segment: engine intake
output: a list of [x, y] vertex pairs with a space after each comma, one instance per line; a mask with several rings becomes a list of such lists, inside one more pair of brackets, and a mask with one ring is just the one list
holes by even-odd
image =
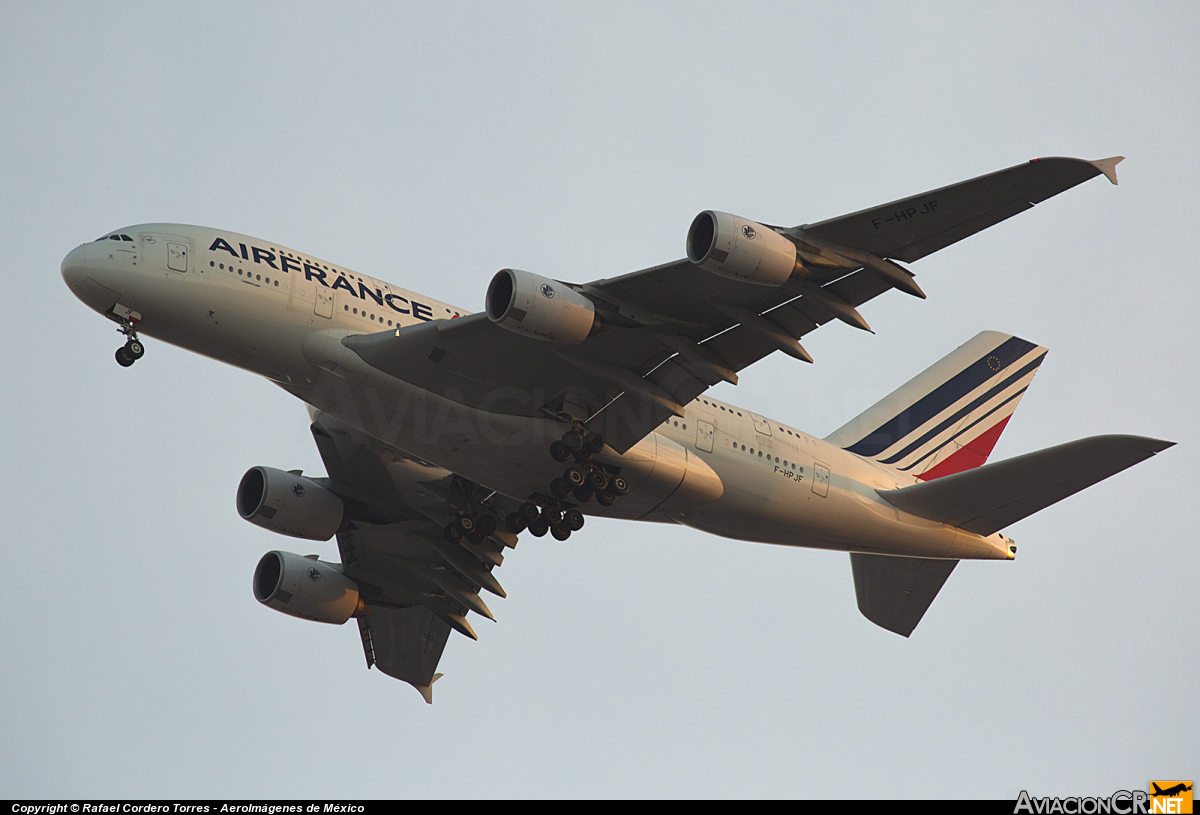
[[762, 285], [781, 286], [799, 266], [796, 246], [788, 239], [767, 226], [723, 212], [705, 211], [696, 216], [688, 232], [687, 241], [687, 258], [705, 270], [721, 276]]
[[238, 486], [236, 500], [239, 515], [244, 519], [259, 526], [281, 534], [312, 540], [329, 540], [340, 527], [344, 511], [343, 502], [337, 495], [308, 478], [273, 468], [258, 466], [247, 471]]
[[253, 579], [254, 596], [262, 604], [295, 617], [338, 625], [364, 612], [364, 608], [357, 585], [342, 573], [340, 566], [289, 552], [271, 551], [263, 556], [256, 567]]
[[486, 294], [486, 313], [491, 321], [513, 332], [546, 341], [573, 345], [581, 343], [589, 336], [595, 324], [594, 306], [590, 300], [564, 284], [529, 272], [504, 268], [493, 277]]

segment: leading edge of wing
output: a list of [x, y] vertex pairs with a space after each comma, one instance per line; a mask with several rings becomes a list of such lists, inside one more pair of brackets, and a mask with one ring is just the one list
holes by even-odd
[[1116, 166], [1124, 156], [1092, 161], [1066, 157], [1037, 158], [1016, 166], [831, 219], [798, 227], [797, 231], [839, 245], [908, 262], [914, 261], [996, 224], [1101, 173], [1116, 185]]

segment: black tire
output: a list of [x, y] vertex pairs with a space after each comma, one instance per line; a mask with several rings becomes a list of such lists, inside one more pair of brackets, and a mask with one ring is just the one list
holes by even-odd
[[623, 496], [627, 494], [630, 488], [628, 482], [622, 477], [616, 476], [609, 480], [609, 490], [614, 494], [618, 496]]
[[468, 536], [476, 530], [476, 520], [470, 516], [465, 515], [459, 517], [455, 523], [464, 534]]
[[130, 367], [135, 361], [126, 348], [123, 346], [117, 349], [115, 356], [117, 363], [123, 367]]
[[518, 535], [527, 529], [527, 524], [524, 518], [518, 512], [514, 512], [507, 515], [505, 521], [505, 525], [508, 531], [514, 535]]
[[492, 535], [498, 529], [498, 524], [494, 516], [485, 514], [480, 516], [477, 520], [476, 526], [478, 531], [485, 537]]
[[450, 523], [444, 529], [444, 536], [450, 543], [460, 543], [465, 537], [461, 529], [454, 523]]
[[566, 499], [572, 492], [572, 487], [563, 478], [555, 478], [550, 485], [550, 490], [553, 496], [558, 499]]
[[576, 501], [580, 503], [585, 503], [592, 499], [595, 493], [586, 485], [578, 489], [573, 492], [573, 496]]
[[557, 461], [564, 462], [571, 458], [572, 452], [560, 441], [555, 441], [550, 446], [550, 452], [552, 457]]
[[582, 487], [588, 481], [584, 471], [577, 467], [569, 467], [564, 472], [563, 479], [573, 490]]
[[573, 452], [580, 451], [583, 447], [584, 443], [583, 436], [579, 433], [575, 431], [568, 431], [562, 438], [562, 442], [566, 448]]
[[548, 531], [548, 526], [540, 522], [532, 524], [528, 527], [528, 531], [536, 537], [543, 537]]
[[130, 355], [135, 361], [143, 356], [145, 351], [143, 344], [138, 340], [131, 339], [126, 343], [125, 347]]
[[600, 434], [594, 433], [589, 433], [584, 437], [583, 444], [583, 448], [588, 451], [594, 454], [600, 453], [604, 447], [604, 441]]
[[612, 506], [616, 502], [617, 497], [607, 492], [601, 492], [596, 494], [596, 500], [601, 506], [606, 507]]
[[541, 522], [551, 527], [562, 524], [562, 512], [556, 508], [550, 507], [545, 508], [541, 517]]
[[477, 545], [481, 544], [488, 539], [488, 536], [482, 533], [478, 527], [466, 538], [469, 543]]
[[550, 527], [550, 531], [554, 538], [560, 541], [565, 541], [571, 536], [571, 530], [565, 526], [560, 525]]
[[519, 507], [518, 512], [523, 518], [527, 525], [531, 525], [540, 515], [540, 510], [537, 505], [532, 502], [526, 501]]
[[571, 531], [578, 531], [584, 526], [584, 516], [582, 512], [574, 507], [564, 512], [563, 518], [563, 522]]
[[608, 485], [609, 480], [607, 474], [600, 470], [596, 469], [591, 471], [588, 475], [588, 484], [594, 491], [598, 493], [605, 490]]

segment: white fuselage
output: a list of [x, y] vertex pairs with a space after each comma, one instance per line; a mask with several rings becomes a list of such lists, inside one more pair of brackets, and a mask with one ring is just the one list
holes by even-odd
[[[564, 468], [546, 452], [563, 427], [554, 420], [508, 415], [472, 408], [417, 387], [370, 367], [339, 341], [349, 334], [374, 333], [467, 314], [460, 309], [272, 243], [225, 231], [170, 224], [144, 224], [116, 231], [117, 240], [100, 240], [77, 247], [63, 260], [62, 275], [77, 297], [101, 313], [132, 313], [138, 332], [265, 376], [307, 403], [393, 447], [520, 501], [540, 491]], [[780, 544], [915, 557], [1011, 559], [1008, 541], [998, 534], [986, 538], [896, 510], [875, 492], [915, 484], [915, 478], [748, 411], [702, 396], [686, 406], [684, 417], [669, 420], [624, 454], [597, 457], [621, 470], [632, 490], [609, 509], [590, 502], [580, 508], [589, 514], [681, 524], [731, 538]]]

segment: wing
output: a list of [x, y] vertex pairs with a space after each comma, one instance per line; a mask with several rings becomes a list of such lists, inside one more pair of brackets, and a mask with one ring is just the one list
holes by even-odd
[[495, 619], [480, 595], [481, 588], [503, 597], [505, 592], [491, 572], [503, 562], [503, 548], [515, 545], [515, 536], [499, 531], [478, 542], [452, 542], [443, 535], [444, 527], [460, 511], [473, 509], [483, 513], [504, 510], [479, 500], [485, 496], [473, 485], [433, 465], [408, 458], [327, 415], [314, 411], [311, 429], [330, 478], [323, 484], [343, 498], [347, 519], [337, 534], [343, 572], [357, 583], [367, 611], [357, 619], [367, 664], [413, 685], [431, 703], [433, 682], [442, 675], [435, 672], [451, 630], [477, 638], [467, 617], [469, 612]]
[[736, 384], [738, 372], [777, 349], [810, 363], [812, 359], [797, 341], [834, 318], [869, 331], [858, 307], [893, 287], [923, 297], [908, 271], [891, 259], [915, 260], [1011, 216], [1102, 172], [1115, 182], [1115, 158], [1096, 162], [1050, 157], [843, 217], [798, 227], [769, 227], [795, 244], [801, 263], [784, 284], [771, 287], [718, 276], [685, 259], [572, 288], [591, 301], [602, 329], [577, 345], [563, 345], [514, 334], [480, 314], [377, 334], [346, 337], [342, 342], [375, 368], [456, 401], [501, 413], [539, 417], [551, 413], [582, 420], [622, 453], [710, 387], [723, 380]]

